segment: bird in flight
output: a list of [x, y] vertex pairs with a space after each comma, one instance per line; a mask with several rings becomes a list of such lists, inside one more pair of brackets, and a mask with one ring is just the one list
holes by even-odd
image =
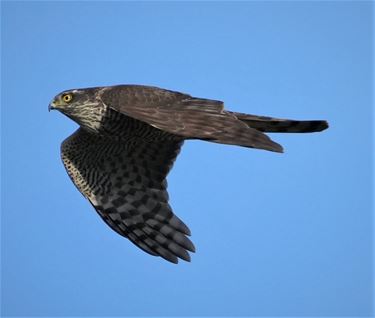
[[152, 255], [159, 256], [173, 263], [178, 263], [178, 259], [190, 261], [189, 251], [195, 253], [195, 247], [188, 237], [191, 231], [173, 212], [168, 202], [167, 184], [166, 178], [184, 141], [196, 139], [225, 144], [261, 149], [276, 152], [283, 152], [282, 146], [271, 140], [264, 132], [296, 133], [317, 132], [329, 127], [326, 121], [317, 120], [301, 121], [252, 115], [225, 110], [223, 101], [192, 97], [187, 94], [155, 87], [138, 85], [119, 85], [113, 86], [66, 90], [56, 96], [49, 106], [49, 110], [56, 109], [79, 124], [79, 128], [61, 144], [61, 155], [63, 163], [69, 176], [78, 189], [90, 202], [103, 220], [117, 233], [127, 238], [144, 251]]

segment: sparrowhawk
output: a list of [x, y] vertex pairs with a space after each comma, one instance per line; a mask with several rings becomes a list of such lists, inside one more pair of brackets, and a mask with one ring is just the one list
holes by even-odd
[[89, 201], [104, 221], [115, 231], [129, 240], [149, 254], [159, 256], [176, 264], [179, 258], [190, 262], [189, 251], [194, 252], [195, 248], [189, 238], [190, 230], [173, 212], [168, 200], [166, 177], [172, 166], [184, 140], [198, 139], [218, 143], [282, 152], [283, 148], [267, 136], [263, 132], [315, 132], [325, 130], [328, 126], [327, 122], [318, 120], [306, 121], [291, 120], [252, 115], [225, 110], [222, 101], [193, 97], [187, 94], [155, 87], [136, 85], [120, 85], [68, 90], [57, 95], [49, 105], [49, 109], [57, 109], [80, 125], [79, 129], [65, 140], [61, 146], [62, 161], [71, 179], [78, 189]]

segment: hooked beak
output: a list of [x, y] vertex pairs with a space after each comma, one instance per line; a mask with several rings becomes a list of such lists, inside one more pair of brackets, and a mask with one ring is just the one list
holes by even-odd
[[50, 113], [50, 111], [55, 109], [56, 107], [55, 101], [52, 101], [48, 106], [48, 110]]

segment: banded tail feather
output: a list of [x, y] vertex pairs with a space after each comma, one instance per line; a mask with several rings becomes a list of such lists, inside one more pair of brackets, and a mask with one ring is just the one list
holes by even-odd
[[323, 120], [299, 120], [283, 119], [275, 118], [264, 116], [259, 116], [241, 113], [233, 112], [232, 114], [236, 116], [240, 120], [250, 127], [262, 132], [273, 133], [304, 133], [319, 132], [324, 130], [328, 128], [328, 122]]

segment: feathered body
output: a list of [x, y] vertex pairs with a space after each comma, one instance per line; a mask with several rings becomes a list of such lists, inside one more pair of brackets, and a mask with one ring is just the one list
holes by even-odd
[[229, 144], [278, 152], [282, 152], [282, 148], [262, 132], [312, 132], [324, 130], [328, 127], [326, 121], [296, 121], [244, 114], [224, 110], [223, 102], [219, 101], [192, 97], [186, 94], [153, 87], [136, 85], [120, 85], [114, 86], [69, 90], [57, 95], [50, 105], [50, 109], [58, 109], [79, 124], [80, 128], [62, 143], [61, 151], [63, 162], [70, 177], [79, 190], [91, 203], [106, 223], [119, 234], [124, 236], [148, 253], [160, 256], [171, 262], [177, 263], [179, 258], [189, 261], [190, 257], [187, 251], [196, 251], [188, 236], [190, 232], [187, 226], [173, 213], [168, 201], [166, 177], [185, 139], [198, 139], [225, 144]]

